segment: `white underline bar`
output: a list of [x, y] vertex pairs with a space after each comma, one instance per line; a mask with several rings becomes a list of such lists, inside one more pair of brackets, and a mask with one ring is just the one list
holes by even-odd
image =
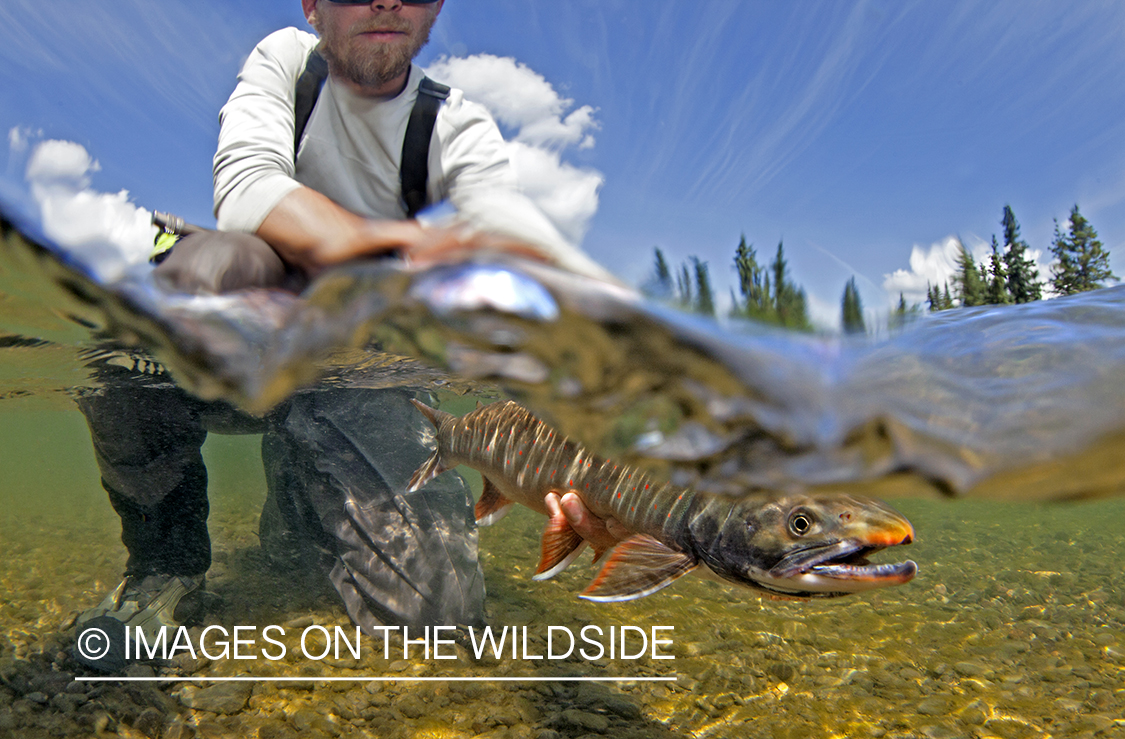
[[469, 681], [492, 682], [636, 682], [677, 681], [676, 676], [667, 677], [400, 677], [378, 676], [344, 677], [339, 676], [327, 677], [263, 677], [245, 676], [215, 677], [123, 677], [101, 676], [76, 676], [73, 680], [84, 682], [234, 682], [238, 681], [289, 682], [350, 681], [383, 682]]

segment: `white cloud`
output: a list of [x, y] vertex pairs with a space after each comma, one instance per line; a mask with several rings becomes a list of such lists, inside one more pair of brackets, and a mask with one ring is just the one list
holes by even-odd
[[10, 129], [8, 134], [9, 144], [9, 150], [11, 155], [19, 155], [24, 153], [28, 147], [28, 143], [31, 133], [28, 129], [22, 128], [17, 126]]
[[[884, 277], [883, 287], [897, 304], [897, 294], [902, 293], [908, 304], [919, 303], [925, 305], [927, 288], [932, 285], [944, 290], [946, 283], [953, 292], [953, 277], [958, 271], [956, 262], [962, 240], [955, 236], [948, 236], [943, 240], [926, 247], [915, 245], [911, 252], [909, 270], [899, 269]], [[974, 237], [973, 243], [965, 245], [979, 267], [988, 264], [991, 256], [991, 244]], [[1043, 251], [1029, 247], [1025, 253], [1035, 263], [1041, 280], [1045, 282], [1050, 278], [1049, 261], [1043, 261], [1044, 256], [1051, 256]]]
[[501, 124], [517, 130], [514, 139], [535, 146], [564, 147], [574, 145], [588, 149], [594, 142], [591, 131], [598, 128], [592, 106], [583, 106], [564, 116], [565, 111], [573, 105], [573, 100], [561, 97], [544, 77], [513, 58], [481, 54], [467, 57], [441, 57], [426, 69], [427, 74], [464, 91], [467, 98], [485, 106]]
[[512, 141], [509, 145], [509, 155], [517, 178], [525, 194], [532, 199], [570, 242], [579, 243], [598, 206], [598, 191], [603, 181], [602, 175], [596, 171], [574, 167], [562, 161], [558, 153]]
[[[89, 174], [100, 170], [100, 164], [90, 156], [84, 147], [74, 142], [55, 140], [48, 140], [37, 145], [27, 166], [26, 177], [33, 186], [47, 186], [58, 185], [85, 188], [90, 185]], [[21, 143], [26, 148], [26, 140]]]
[[942, 289], [948, 283], [952, 286], [952, 277], [957, 271], [956, 261], [962, 242], [957, 236], [948, 236], [943, 240], [926, 247], [915, 245], [912, 249], [909, 261], [910, 270], [899, 269], [884, 277], [883, 287], [892, 297], [902, 293], [908, 304], [924, 303], [928, 286], [937, 286]]
[[[79, 260], [100, 280], [108, 282], [118, 279], [130, 266], [145, 263], [151, 251], [155, 232], [149, 212], [129, 202], [128, 192], [124, 190], [114, 194], [99, 192], [90, 188], [90, 175], [101, 167], [79, 143], [47, 139], [37, 144], [31, 154], [25, 173], [33, 197], [40, 209], [44, 234]], [[27, 143], [10, 134], [10, 144], [18, 145]]]
[[553, 222], [566, 239], [579, 243], [598, 207], [598, 191], [605, 178], [597, 170], [576, 167], [563, 161], [560, 152], [571, 146], [584, 149], [594, 146], [593, 132], [598, 128], [594, 108], [585, 105], [569, 112], [575, 101], [561, 96], [543, 76], [512, 58], [482, 54], [466, 57], [441, 57], [426, 69], [429, 76], [463, 90], [466, 98], [485, 106], [502, 126], [512, 131], [508, 152], [521, 188]]

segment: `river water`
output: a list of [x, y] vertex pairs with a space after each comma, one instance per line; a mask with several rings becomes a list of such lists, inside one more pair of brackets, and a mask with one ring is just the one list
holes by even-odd
[[[0, 260], [0, 455], [5, 475], [0, 501], [5, 557], [0, 565], [0, 734], [16, 736], [120, 736], [639, 737], [962, 737], [1119, 736], [1125, 734], [1125, 497], [1125, 392], [1125, 290], [1115, 289], [1027, 306], [949, 312], [876, 342], [797, 336], [751, 326], [714, 324], [646, 302], [626, 289], [585, 283], [534, 265], [486, 262], [411, 272], [390, 264], [365, 265], [329, 275], [300, 299], [273, 293], [201, 299], [165, 295], [138, 270], [108, 284], [10, 210]], [[366, 642], [362, 654], [311, 659], [292, 646], [285, 659], [184, 658], [156, 673], [135, 667], [132, 677], [164, 676], [181, 682], [89, 683], [70, 656], [74, 615], [115, 586], [125, 563], [115, 516], [102, 492], [75, 394], [94, 385], [85, 364], [105, 333], [146, 348], [179, 382], [208, 397], [226, 397], [257, 411], [313, 381], [348, 386], [412, 385], [437, 390], [452, 413], [471, 409], [475, 396], [511, 395], [593, 449], [687, 484], [737, 495], [740, 490], [806, 488], [862, 492], [890, 499], [915, 524], [918, 577], [904, 586], [825, 601], [777, 601], [703, 579], [686, 578], [658, 594], [625, 604], [594, 604], [575, 598], [596, 570], [585, 559], [549, 582], [532, 582], [541, 518], [522, 510], [480, 533], [491, 625], [521, 629], [518, 650], [477, 657], [471, 643], [448, 646], [449, 660], [397, 642]], [[266, 490], [255, 436], [212, 437], [207, 444], [215, 560], [207, 583], [225, 599], [215, 625], [278, 625], [293, 635], [313, 625], [349, 627], [342, 607], [323, 576], [271, 569], [257, 544], [257, 521]], [[547, 638], [591, 626], [629, 638], [624, 652], [546, 659]], [[208, 682], [230, 676], [308, 678], [307, 682]]]

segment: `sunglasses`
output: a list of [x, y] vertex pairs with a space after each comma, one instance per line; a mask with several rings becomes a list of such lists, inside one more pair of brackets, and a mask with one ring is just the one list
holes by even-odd
[[[357, 5], [369, 5], [375, 0], [328, 0], [334, 4]], [[415, 5], [422, 4], [431, 4], [438, 1], [436, 0], [401, 0], [405, 4]]]

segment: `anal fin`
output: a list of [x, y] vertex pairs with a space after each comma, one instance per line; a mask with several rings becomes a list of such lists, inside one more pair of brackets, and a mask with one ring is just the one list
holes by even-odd
[[541, 542], [541, 558], [533, 580], [548, 580], [569, 566], [583, 551], [586, 542], [571, 526], [560, 509], [556, 515], [550, 518], [543, 531]]
[[700, 564], [693, 556], [674, 550], [647, 534], [637, 534], [617, 544], [600, 572], [579, 597], [598, 602], [615, 602], [635, 599], [649, 595], [669, 585], [677, 579], [697, 568]]
[[511, 509], [515, 505], [512, 501], [506, 498], [488, 478], [484, 476], [482, 495], [475, 505], [474, 512], [477, 524], [481, 526], [488, 526], [503, 518]]

